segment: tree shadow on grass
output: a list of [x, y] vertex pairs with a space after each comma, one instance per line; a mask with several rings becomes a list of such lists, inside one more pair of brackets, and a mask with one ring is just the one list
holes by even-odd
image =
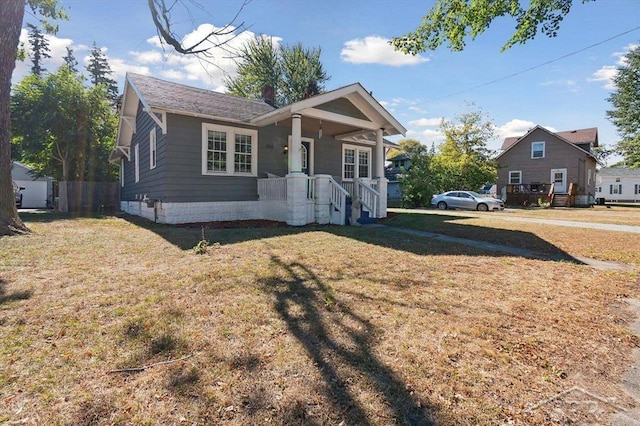
[[[377, 228], [327, 225], [309, 225], [300, 227], [278, 226], [260, 226], [262, 221], [251, 221], [237, 222], [237, 228], [221, 228], [214, 224], [198, 224], [177, 226], [154, 223], [142, 218], [127, 215], [123, 218], [131, 223], [156, 233], [167, 241], [183, 250], [193, 249], [203, 237], [211, 244], [216, 243], [222, 245], [315, 232], [324, 232], [387, 248], [422, 255], [454, 255], [508, 257], [515, 256], [550, 261], [562, 261], [578, 264], [585, 264], [556, 246], [530, 232], [486, 227], [461, 223], [466, 219], [475, 219], [475, 217], [440, 215], [427, 215], [404, 213], [396, 216], [403, 216], [402, 221], [392, 219], [382, 222], [389, 226]], [[490, 247], [491, 244], [498, 246], [504, 246], [508, 249], [501, 251]], [[466, 244], [464, 240], [479, 243], [474, 245]], [[422, 230], [432, 235], [418, 235]], [[406, 234], [417, 230], [415, 235]], [[455, 238], [447, 241], [446, 236]], [[509, 247], [516, 250], [509, 252]], [[232, 222], [225, 225], [232, 226]]]
[[0, 305], [11, 302], [21, 300], [26, 300], [32, 297], [32, 291], [30, 290], [19, 291], [10, 293], [7, 293], [6, 287], [7, 283], [3, 278], [0, 278]]
[[379, 412], [372, 413], [359, 398], [359, 388], [372, 389], [377, 399], [374, 404], [386, 407], [385, 420], [392, 424], [421, 425], [434, 425], [438, 417], [444, 416], [408, 390], [407, 384], [388, 366], [378, 359], [373, 348], [376, 342], [377, 329], [334, 297], [330, 288], [304, 265], [296, 262], [286, 263], [272, 254], [271, 259], [283, 272], [261, 279], [263, 290], [274, 297], [274, 309], [286, 325], [288, 330], [299, 342], [322, 378], [323, 389], [318, 389], [334, 405], [333, 410], [346, 424], [370, 425], [380, 423]]

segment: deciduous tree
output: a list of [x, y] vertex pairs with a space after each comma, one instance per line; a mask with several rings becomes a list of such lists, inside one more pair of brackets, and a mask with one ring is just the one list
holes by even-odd
[[[443, 44], [448, 43], [447, 47], [454, 51], [459, 51], [464, 49], [467, 39], [473, 40], [487, 29], [493, 21], [500, 17], [510, 17], [516, 20], [515, 30], [511, 37], [501, 49], [505, 50], [516, 44], [523, 44], [537, 36], [539, 31], [551, 38], [556, 36], [563, 18], [569, 13], [575, 0], [437, 0], [428, 12], [416, 30], [403, 36], [394, 38], [392, 43], [396, 50], [415, 55], [428, 50], [434, 50]], [[585, 3], [592, 0], [581, 0]]]
[[613, 80], [616, 88], [608, 100], [613, 106], [612, 110], [607, 111], [607, 115], [616, 127], [621, 139], [615, 148], [623, 157], [627, 167], [640, 168], [640, 46], [635, 46], [625, 57], [624, 65], [620, 66]]
[[[2, 0], [0, 4], [0, 235], [9, 235], [30, 232], [18, 216], [14, 200], [11, 178], [11, 140], [10, 127], [11, 123], [10, 108], [11, 78], [17, 56], [20, 32], [25, 10], [25, 0]], [[55, 19], [63, 18], [64, 14], [59, 7], [56, 0], [28, 0], [27, 3], [34, 13], [42, 17], [41, 23], [46, 31], [55, 31], [55, 27], [46, 19], [50, 18]]]

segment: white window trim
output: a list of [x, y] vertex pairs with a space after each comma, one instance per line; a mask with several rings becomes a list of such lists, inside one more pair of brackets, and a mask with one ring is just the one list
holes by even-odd
[[[544, 141], [535, 141], [531, 143], [531, 159], [541, 159], [545, 158], [546, 152], [546, 142]], [[537, 144], [542, 144], [542, 156], [540, 157], [534, 157], [534, 146]]]
[[[202, 136], [201, 169], [202, 175], [233, 176], [257, 176], [258, 148], [258, 134], [257, 130], [244, 128], [239, 128], [209, 123], [202, 123]], [[227, 144], [226, 159], [227, 171], [211, 171], [207, 169], [208, 130], [223, 132], [227, 133]], [[235, 172], [235, 165], [234, 161], [235, 151], [235, 134], [247, 135], [251, 137], [252, 144], [251, 151], [251, 173], [239, 172]]]
[[136, 144], [134, 148], [134, 157], [135, 171], [134, 169], [135, 175], [135, 183], [139, 182], [139, 176], [140, 178], [139, 169], [139, 144]]
[[149, 142], [149, 165], [150, 169], [154, 169], [157, 164], [157, 131], [155, 127], [150, 131]]
[[[360, 178], [359, 173], [359, 153], [364, 151], [368, 152], [369, 157], [368, 172], [368, 176], [365, 178], [372, 179], [372, 162], [373, 160], [371, 147], [367, 147], [355, 145], [351, 145], [343, 144], [342, 149], [342, 157], [341, 161], [342, 167], [342, 180], [348, 182]], [[355, 150], [355, 159], [354, 178], [345, 178], [345, 164], [344, 160], [345, 156], [345, 149], [350, 149]]]
[[[310, 164], [308, 166], [308, 175], [310, 176], [314, 175], [314, 138], [301, 137], [301, 142], [309, 142], [309, 160]], [[288, 137], [288, 152], [292, 152], [292, 137], [290, 134]]]
[[[508, 184], [513, 185], [521, 185], [522, 183], [522, 171], [520, 170], [512, 170], [508, 172]], [[513, 173], [517, 173], [519, 176], [519, 181], [517, 184], [511, 182], [511, 174]]]

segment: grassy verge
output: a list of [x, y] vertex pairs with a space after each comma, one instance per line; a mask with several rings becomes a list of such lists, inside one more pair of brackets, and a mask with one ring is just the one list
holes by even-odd
[[621, 232], [569, 227], [554, 225], [510, 221], [502, 220], [500, 214], [475, 214], [455, 211], [450, 213], [436, 215], [432, 214], [406, 213], [397, 214], [384, 222], [389, 225], [440, 233], [452, 236], [524, 248], [547, 254], [570, 256], [582, 256], [607, 261], [612, 261], [636, 265], [640, 265], [640, 246], [638, 242], [640, 235]]
[[[599, 272], [577, 265], [504, 256], [379, 229], [325, 227], [206, 230], [206, 240], [219, 243], [199, 257], [191, 250], [201, 238], [201, 230], [132, 222], [113, 217], [72, 219], [45, 217], [28, 221], [35, 235], [0, 239], [0, 401], [0, 422], [35, 424], [340, 424], [431, 424], [447, 425], [557, 422], [558, 410], [525, 410], [567, 388], [578, 386], [628, 408], [633, 403], [617, 384], [639, 342], [625, 329], [630, 317], [623, 298], [638, 297], [638, 275], [622, 272]], [[605, 405], [598, 412], [566, 410], [561, 421], [601, 423], [614, 408]], [[134, 373], [112, 373], [108, 370], [148, 365], [187, 358]]]

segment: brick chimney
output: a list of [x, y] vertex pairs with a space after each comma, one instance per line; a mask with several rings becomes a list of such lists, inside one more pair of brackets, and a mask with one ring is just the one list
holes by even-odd
[[269, 105], [275, 107], [275, 90], [273, 86], [266, 84], [262, 87], [262, 89], [261, 93], [263, 101]]

